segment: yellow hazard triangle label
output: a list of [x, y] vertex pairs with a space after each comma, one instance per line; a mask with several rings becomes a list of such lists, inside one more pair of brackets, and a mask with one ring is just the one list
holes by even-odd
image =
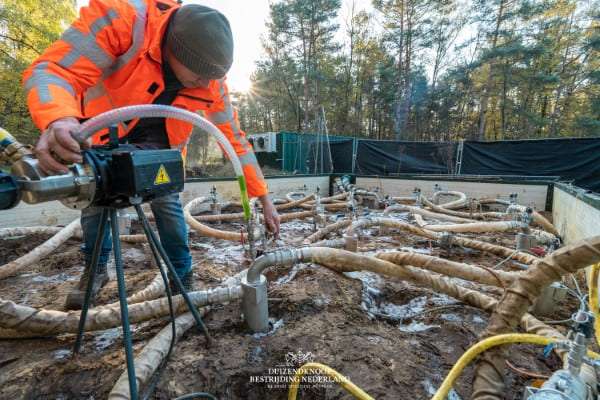
[[154, 182], [155, 185], [167, 184], [171, 182], [171, 180], [167, 172], [165, 167], [161, 164], [155, 179]]

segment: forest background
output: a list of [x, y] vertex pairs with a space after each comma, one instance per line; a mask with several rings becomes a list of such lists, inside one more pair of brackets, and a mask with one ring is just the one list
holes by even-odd
[[[373, 0], [368, 8], [361, 8], [352, 0], [280, 0], [270, 2], [270, 12], [250, 91], [235, 94], [241, 124], [247, 133], [274, 131], [314, 132], [318, 127], [320, 116], [324, 114], [329, 133], [376, 139], [442, 141], [463, 139], [492, 140], [561, 137], [583, 137], [600, 136], [600, 0]], [[76, 18], [76, 2], [72, 0], [44, 0], [42, 8], [39, 0], [1, 0], [0, 8], [0, 125], [25, 142], [32, 143], [39, 134], [29, 119], [21, 83], [22, 71]], [[339, 17], [342, 7], [346, 7], [342, 24]]]

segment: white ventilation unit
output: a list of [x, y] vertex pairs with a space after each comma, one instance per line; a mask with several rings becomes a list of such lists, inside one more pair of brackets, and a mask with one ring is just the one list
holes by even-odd
[[277, 146], [276, 139], [277, 141], [277, 136], [276, 132], [271, 132], [267, 133], [255, 134], [249, 136], [249, 141], [253, 147], [254, 152], [277, 152]]

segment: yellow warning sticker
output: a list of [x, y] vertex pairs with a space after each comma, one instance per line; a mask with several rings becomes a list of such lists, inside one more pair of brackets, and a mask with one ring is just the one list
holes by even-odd
[[165, 167], [161, 164], [155, 179], [154, 184], [156, 185], [167, 184], [171, 182], [170, 178], [167, 172]]

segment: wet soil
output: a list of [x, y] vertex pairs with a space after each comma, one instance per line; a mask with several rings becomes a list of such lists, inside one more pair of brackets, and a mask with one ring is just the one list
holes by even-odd
[[[270, 307], [273, 329], [268, 335], [253, 335], [247, 331], [241, 319], [239, 302], [214, 307], [204, 320], [215, 342], [207, 349], [203, 335], [192, 329], [179, 341], [150, 399], [170, 399], [195, 391], [210, 392], [219, 399], [286, 399], [292, 370], [308, 361], [320, 362], [338, 370], [376, 399], [429, 399], [456, 360], [475, 342], [487, 323], [488, 314], [449, 298], [398, 280], [363, 273], [339, 274], [314, 265], [305, 264], [291, 268], [275, 267], [268, 271]], [[61, 335], [57, 337], [0, 341], [0, 399], [105, 399], [125, 367], [120, 328], [86, 334], [83, 352], [72, 358], [73, 335]], [[82, 267], [78, 240], [69, 240], [54, 253], [18, 276], [0, 281], [1, 298], [36, 307], [62, 310], [65, 295], [77, 283]], [[200, 237], [193, 232], [190, 237], [197, 287], [211, 287], [247, 267], [242, 245]], [[455, 249], [448, 255], [429, 241], [410, 235], [379, 237], [376, 229], [364, 231], [358, 250], [370, 253], [387, 249], [407, 248], [460, 261], [493, 267], [503, 260], [495, 256], [471, 250]], [[128, 295], [151, 283], [157, 271], [145, 246], [124, 244], [123, 248]], [[517, 367], [536, 373], [549, 374], [559, 365], [556, 357], [543, 358], [541, 347], [517, 345], [510, 353], [510, 362]], [[0, 265], [26, 253], [48, 238], [36, 235], [18, 239], [0, 240]], [[346, 399], [350, 396], [333, 382], [313, 382], [302, 385], [298, 399]], [[136, 353], [169, 321], [161, 319], [134, 326], [133, 340]], [[283, 225], [281, 248], [312, 233], [312, 223], [295, 221]], [[520, 398], [522, 389], [532, 381], [508, 370], [506, 399]], [[473, 366], [467, 368], [455, 387], [460, 398], [469, 399]], [[102, 290], [98, 302], [103, 304], [118, 300], [114, 277]], [[576, 307], [576, 302], [568, 298], [551, 319], [566, 319]], [[498, 296], [498, 289], [478, 287], [489, 294]], [[510, 241], [512, 235], [494, 235], [497, 240]], [[517, 267], [506, 262], [501, 268], [509, 270]], [[238, 229], [222, 223], [221, 229]]]

